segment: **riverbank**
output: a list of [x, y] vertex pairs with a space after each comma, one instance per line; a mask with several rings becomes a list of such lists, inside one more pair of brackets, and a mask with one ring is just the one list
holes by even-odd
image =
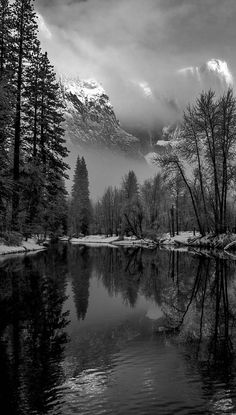
[[236, 234], [231, 233], [227, 233], [218, 235], [208, 234], [202, 237], [200, 234], [194, 235], [189, 232], [183, 232], [173, 237], [168, 236], [160, 240], [160, 245], [173, 245], [177, 247], [181, 246], [201, 248], [207, 249], [211, 249], [231, 251], [232, 250], [236, 251]]
[[27, 240], [29, 241], [23, 241], [21, 245], [17, 246], [9, 246], [4, 244], [0, 244], [0, 255], [20, 254], [22, 253], [35, 252], [40, 251], [46, 249], [44, 246], [38, 244], [36, 240], [32, 238], [30, 239]]
[[236, 234], [228, 233], [217, 235], [209, 234], [203, 237], [198, 233], [194, 234], [188, 231], [189, 232], [180, 232], [179, 235], [171, 236], [169, 234], [165, 234], [155, 240], [147, 239], [149, 238], [138, 239], [135, 237], [127, 237], [121, 238], [117, 236], [108, 237], [104, 235], [90, 235], [79, 238], [61, 238], [61, 241], [67, 241], [72, 244], [76, 244], [92, 246], [108, 246], [117, 247], [121, 246], [128, 247], [143, 247], [152, 249], [158, 246], [163, 247], [184, 248], [191, 247], [195, 248], [208, 249], [232, 251], [236, 251]]
[[[68, 241], [73, 245], [74, 244], [86, 245], [91, 246], [106, 246], [117, 247], [121, 246], [128, 247], [141, 247], [154, 248], [158, 245], [157, 244], [156, 242], [149, 239], [138, 239], [134, 237], [125, 237], [122, 239], [119, 237], [115, 236], [109, 237], [104, 236], [106, 235], [89, 235], [84, 237], [78, 238], [72, 238]], [[65, 239], [61, 239], [61, 241], [65, 241]]]

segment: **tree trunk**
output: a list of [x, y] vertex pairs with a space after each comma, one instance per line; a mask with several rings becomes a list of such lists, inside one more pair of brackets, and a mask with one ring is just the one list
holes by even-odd
[[23, 55], [23, 36], [24, 32], [23, 25], [23, 1], [22, 3], [21, 14], [20, 30], [19, 37], [20, 37], [19, 48], [18, 61], [17, 78], [16, 107], [15, 112], [15, 123], [14, 130], [15, 128], [14, 147], [13, 175], [14, 184], [14, 188], [12, 204], [12, 227], [17, 231], [19, 227], [18, 221], [19, 207], [19, 190], [20, 182], [19, 184], [20, 174], [20, 149], [21, 127], [21, 108], [22, 86], [22, 77]]

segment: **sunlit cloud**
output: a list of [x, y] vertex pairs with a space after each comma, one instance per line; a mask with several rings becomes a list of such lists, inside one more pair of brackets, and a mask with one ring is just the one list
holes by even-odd
[[40, 13], [37, 13], [38, 25], [40, 34], [44, 37], [49, 40], [52, 38], [52, 34], [43, 17]]

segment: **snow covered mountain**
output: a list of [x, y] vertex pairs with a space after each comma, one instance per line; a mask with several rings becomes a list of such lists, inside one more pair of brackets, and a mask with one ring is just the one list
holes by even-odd
[[175, 71], [172, 75], [173, 89], [161, 93], [156, 84], [152, 85], [144, 81], [131, 84], [137, 93], [137, 105], [141, 107], [140, 117], [132, 117], [132, 111], [127, 118], [122, 120], [122, 127], [117, 119], [114, 110], [107, 94], [102, 86], [93, 79], [84, 80], [61, 77], [61, 84], [65, 106], [66, 130], [68, 143], [91, 149], [112, 150], [115, 154], [119, 153], [137, 158], [143, 158], [142, 154], [160, 150], [160, 145], [156, 146], [156, 142], [163, 139], [162, 134], [163, 127], [168, 124], [174, 124], [181, 119], [183, 110], [188, 103], [195, 99], [201, 91], [211, 88], [220, 94], [228, 87], [233, 85], [233, 77], [226, 61], [218, 59], [212, 59], [198, 66], [190, 66]]
[[85, 148], [106, 149], [138, 158], [142, 156], [139, 151], [140, 145], [139, 139], [128, 133], [122, 129], [117, 119], [109, 99], [103, 87], [94, 80], [85, 80], [65, 78], [61, 77], [60, 82], [64, 99], [65, 108], [66, 130], [67, 139], [73, 144], [77, 144]]

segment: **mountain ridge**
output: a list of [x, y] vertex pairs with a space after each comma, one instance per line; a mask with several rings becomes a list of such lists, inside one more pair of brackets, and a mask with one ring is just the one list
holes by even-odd
[[117, 119], [112, 105], [103, 87], [96, 81], [92, 79], [84, 80], [77, 78], [69, 78], [60, 76], [60, 82], [65, 108], [65, 125], [67, 139], [71, 142], [86, 148], [105, 149], [120, 153], [126, 156], [131, 156], [137, 158], [143, 158], [140, 148], [140, 140], [136, 137], [124, 130]]

